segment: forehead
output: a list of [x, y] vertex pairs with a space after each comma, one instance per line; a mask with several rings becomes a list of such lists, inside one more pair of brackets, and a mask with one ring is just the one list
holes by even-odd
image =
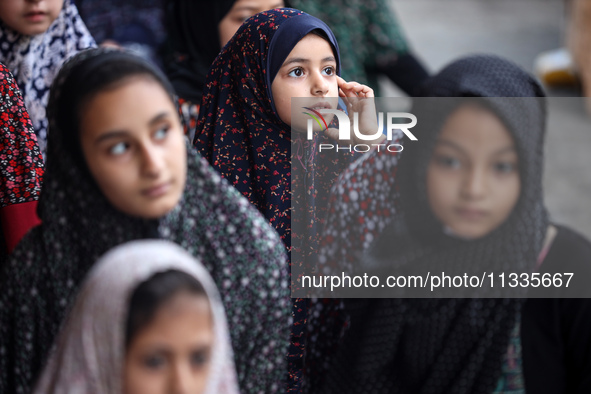
[[439, 141], [448, 141], [463, 147], [477, 148], [481, 151], [492, 151], [503, 148], [510, 147], [515, 147], [514, 138], [501, 119], [492, 111], [482, 106], [474, 104], [463, 104], [451, 113], [444, 123], [438, 138]]
[[287, 57], [315, 58], [318, 57], [323, 58], [331, 56], [335, 56], [332, 46], [326, 39], [314, 33], [309, 33], [297, 43]]
[[284, 7], [285, 4], [283, 0], [237, 0], [234, 4], [231, 10], [246, 9], [250, 9], [258, 11], [270, 10], [271, 9]]
[[155, 116], [163, 112], [175, 113], [174, 105], [171, 98], [162, 86], [151, 78], [143, 76], [137, 76], [125, 80], [111, 87], [102, 90], [93, 95], [81, 108], [81, 119], [85, 134], [89, 128], [97, 132], [106, 129], [132, 127], [133, 125], [146, 123]]
[[[209, 300], [205, 295], [197, 295], [182, 291], [160, 305], [159, 306], [153, 318], [144, 331], [146, 339], [147, 337], [173, 334], [186, 331], [188, 327], [190, 331], [194, 333], [193, 337], [199, 336], [198, 330], [203, 335], [203, 330], [208, 333], [213, 327], [213, 319], [211, 307]], [[182, 322], [184, 327], [178, 324]]]

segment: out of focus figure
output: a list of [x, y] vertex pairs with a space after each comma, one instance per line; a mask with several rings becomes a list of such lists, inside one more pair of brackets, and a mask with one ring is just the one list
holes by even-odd
[[428, 77], [428, 73], [420, 61], [413, 53], [397, 19], [386, 0], [332, 0], [328, 1], [308, 0], [290, 0], [290, 4], [295, 8], [300, 9], [313, 15], [324, 21], [333, 30], [341, 48], [347, 48], [343, 51], [342, 64], [342, 75], [345, 80], [352, 80], [368, 85], [374, 89], [376, 97], [380, 96], [378, 81], [380, 75], [386, 76], [404, 92], [412, 97], [416, 87]]
[[161, 66], [159, 50], [166, 37], [166, 30], [164, 26], [164, 0], [107, 1], [103, 0], [75, 0], [81, 17], [98, 44], [104, 46], [117, 46], [126, 48], [147, 59]]
[[230, 394], [239, 393], [224, 309], [215, 284], [204, 266], [176, 244], [166, 241], [146, 240], [124, 244], [107, 253], [95, 266], [82, 286], [80, 292], [56, 343], [56, 348], [37, 386], [35, 393], [54, 394], [77, 392], [123, 394], [162, 394], [171, 392]]

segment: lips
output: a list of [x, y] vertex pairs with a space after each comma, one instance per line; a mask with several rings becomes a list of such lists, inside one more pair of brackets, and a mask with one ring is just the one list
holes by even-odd
[[168, 193], [172, 186], [172, 181], [167, 181], [169, 182], [163, 182], [147, 188], [142, 190], [141, 194], [146, 197], [151, 199], [158, 198]]
[[481, 220], [487, 216], [488, 214], [486, 210], [474, 208], [462, 208], [464, 207], [455, 209], [456, 214], [465, 220], [470, 221], [477, 221]]
[[32, 11], [26, 14], [25, 15], [25, 19], [26, 19], [31, 22], [39, 22], [44, 20], [46, 16], [46, 13], [41, 11]]
[[327, 109], [332, 109], [332, 106], [327, 102], [319, 102], [321, 103], [317, 103], [312, 106], [309, 107], [310, 109], [318, 111], [318, 110]]

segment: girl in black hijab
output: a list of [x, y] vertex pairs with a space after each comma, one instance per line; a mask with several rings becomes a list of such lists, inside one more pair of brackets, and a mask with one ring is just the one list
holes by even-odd
[[170, 240], [201, 260], [219, 288], [228, 319], [240, 387], [243, 392], [274, 392], [280, 385], [286, 370], [285, 354], [289, 340], [290, 314], [285, 250], [277, 235], [258, 211], [185, 143], [169, 83], [156, 67], [134, 55], [117, 50], [98, 49], [82, 52], [63, 67], [52, 85], [48, 111], [51, 132], [48, 147], [48, 160], [38, 212], [43, 224], [29, 231], [16, 248], [0, 276], [0, 393], [28, 392], [47, 358], [50, 347], [84, 277], [100, 256], [113, 247], [132, 240], [155, 238]]
[[185, 124], [185, 131], [192, 141], [207, 76], [210, 67], [220, 51], [246, 19], [260, 12], [285, 6], [286, 2], [282, 0], [222, 0], [218, 1], [198, 0], [173, 0], [168, 2], [166, 9], [166, 22], [168, 34], [168, 38], [165, 50], [165, 71], [177, 94]]
[[[589, 276], [590, 243], [572, 230], [550, 224], [543, 202], [542, 172], [546, 109], [544, 94], [532, 77], [510, 62], [493, 56], [473, 56], [456, 61], [425, 83], [413, 111], [419, 122], [414, 130], [419, 141], [408, 141], [401, 157], [384, 152], [375, 152], [342, 175], [326, 227], [325, 235], [334, 241], [326, 251], [328, 262], [359, 264], [362, 270], [371, 263], [378, 273], [392, 272], [393, 267], [425, 266], [439, 271], [484, 269], [489, 272], [547, 273], [572, 272], [583, 280]], [[591, 388], [591, 304], [587, 299], [459, 298], [433, 299], [345, 299], [343, 313], [349, 324], [332, 360], [319, 360], [320, 349], [331, 344], [330, 327], [310, 322], [314, 340], [309, 346], [310, 365], [326, 367], [325, 375], [319, 377], [319, 370], [311, 371], [309, 388], [314, 392], [433, 393], [541, 393], [589, 392]], [[387, 192], [379, 195], [363, 185], [365, 180], [381, 176], [389, 186]], [[352, 250], [361, 249], [369, 244], [361, 261], [352, 261]], [[558, 288], [551, 296], [565, 296]], [[523, 289], [515, 295], [526, 295]]]

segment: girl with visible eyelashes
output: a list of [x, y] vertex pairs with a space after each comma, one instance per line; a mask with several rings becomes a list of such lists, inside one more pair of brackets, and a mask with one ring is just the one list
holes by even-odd
[[67, 59], [82, 50], [96, 46], [94, 40], [84, 25], [72, 0], [6, 0], [0, 2], [0, 61], [10, 69], [22, 91], [26, 106], [31, 118], [41, 151], [45, 155], [46, 147], [48, 122], [46, 112], [51, 83], [62, 65]]
[[48, 114], [51, 131], [48, 147], [48, 163], [38, 210], [42, 223], [27, 234], [16, 248], [1, 275], [0, 320], [0, 392], [27, 392], [46, 361], [49, 348], [82, 280], [97, 259], [109, 249], [127, 241], [149, 238], [161, 238], [173, 241], [203, 262], [219, 288], [228, 318], [240, 386], [243, 391], [272, 392], [284, 374], [285, 366], [284, 356], [290, 324], [285, 251], [277, 235], [260, 214], [195, 152], [187, 146], [178, 115], [171, 86], [161, 72], [153, 65], [132, 54], [116, 50], [96, 49], [80, 53], [63, 67], [53, 84]]
[[[352, 155], [349, 151], [318, 152], [318, 143], [331, 143], [338, 133], [333, 122], [328, 130], [315, 129], [314, 141], [308, 141], [306, 135], [307, 116], [302, 114], [305, 110], [292, 113], [292, 98], [305, 98], [306, 103], [303, 107], [337, 109], [339, 96], [343, 97], [348, 105], [348, 110], [360, 113], [360, 130], [375, 135], [377, 127], [372, 88], [353, 82], [347, 82], [339, 78], [340, 66], [338, 45], [329, 27], [317, 18], [293, 9], [277, 9], [257, 14], [246, 21], [223, 49], [213, 64], [206, 82], [194, 143], [199, 152], [211, 163], [214, 168], [257, 207], [277, 231], [290, 253], [294, 247], [303, 255], [313, 254], [319, 228], [323, 221], [328, 191], [339, 173], [350, 164]], [[304, 300], [295, 300], [294, 305], [294, 328], [292, 332], [292, 346], [289, 357], [292, 362], [290, 389], [297, 390], [305, 342], [304, 329], [306, 318], [306, 306]], [[325, 118], [329, 124], [333, 119], [328, 114]], [[297, 285], [297, 278], [292, 278], [292, 286]], [[291, 261], [292, 266], [303, 261]]]
[[229, 394], [238, 393], [238, 389], [227, 324], [221, 299], [213, 280], [203, 265], [180, 247], [168, 241], [145, 240], [128, 243], [115, 248], [102, 257], [88, 274], [57, 338], [55, 349], [33, 393], [41, 394], [86, 393], [139, 394], [193, 393]]
[[[347, 272], [370, 270], [383, 278], [403, 272], [407, 267], [426, 267], [432, 272], [541, 273], [573, 272], [584, 281], [590, 274], [591, 243], [570, 229], [550, 223], [544, 204], [542, 183], [543, 145], [546, 123], [546, 104], [543, 90], [531, 76], [512, 63], [494, 56], [472, 56], [456, 61], [425, 82], [411, 112], [417, 116], [416, 141], [405, 141], [405, 149], [400, 156], [378, 151], [351, 167], [338, 181], [326, 226], [326, 238], [333, 240], [323, 251], [326, 263], [337, 264]], [[415, 299], [409, 298], [345, 299], [343, 310], [322, 311], [323, 315], [341, 317], [323, 326], [312, 322], [315, 342], [309, 345], [309, 363], [326, 367], [310, 377], [309, 387], [312, 392], [433, 393], [563, 393], [590, 391], [591, 303], [588, 299], [566, 299], [562, 288], [544, 294], [558, 298], [459, 298]], [[383, 178], [380, 194], [363, 186], [363, 180]], [[337, 332], [342, 321], [349, 323], [341, 339], [329, 333]], [[492, 297], [502, 297], [499, 283], [487, 294]], [[356, 260], [354, 252], [364, 250], [363, 258]], [[326, 346], [335, 352], [329, 360], [326, 356]], [[344, 199], [355, 192], [356, 201]], [[528, 289], [522, 288], [517, 295], [525, 296]]]

